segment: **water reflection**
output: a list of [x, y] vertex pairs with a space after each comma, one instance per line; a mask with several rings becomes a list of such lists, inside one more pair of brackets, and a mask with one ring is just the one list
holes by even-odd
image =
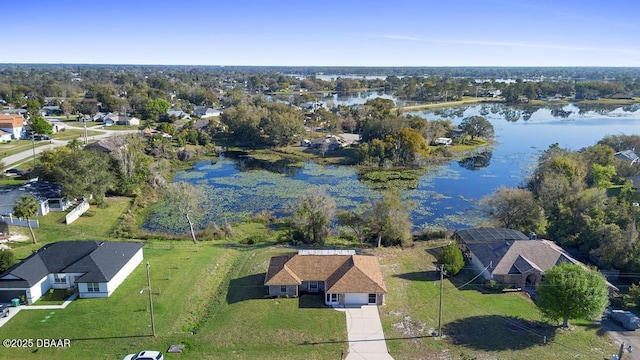
[[[414, 113], [429, 119], [451, 119], [454, 124], [469, 116], [484, 114], [494, 127], [497, 143], [459, 160], [427, 168], [425, 174], [420, 174], [417, 186], [402, 192], [403, 196], [416, 204], [411, 217], [417, 227], [442, 226], [452, 229], [472, 226], [482, 219], [476, 215], [477, 200], [502, 186], [516, 187], [522, 184], [535, 165], [540, 152], [555, 143], [572, 151], [595, 144], [606, 135], [640, 133], [640, 106], [620, 107], [594, 106], [590, 104], [560, 104], [544, 107], [522, 106], [509, 108], [499, 104], [483, 104], [471, 106]], [[324, 166], [311, 163], [297, 164], [284, 161], [269, 161], [251, 160], [239, 154], [235, 159], [223, 158], [215, 164], [199, 164], [192, 170], [179, 172], [174, 179], [207, 185], [212, 208], [209, 215], [212, 220], [226, 218], [230, 221], [237, 221], [261, 210], [277, 211], [298, 200], [310, 186], [324, 186], [337, 203], [340, 209], [352, 209], [363, 202], [381, 197], [381, 193], [362, 183], [353, 167], [341, 166]], [[162, 231], [164, 225], [161, 220], [152, 216], [147, 228]], [[606, 107], [606, 115], [599, 114]]]
[[476, 171], [480, 169], [488, 167], [490, 164], [493, 153], [490, 149], [484, 149], [484, 150], [473, 154], [473, 155], [464, 158], [458, 161], [458, 165], [461, 167], [471, 171]]

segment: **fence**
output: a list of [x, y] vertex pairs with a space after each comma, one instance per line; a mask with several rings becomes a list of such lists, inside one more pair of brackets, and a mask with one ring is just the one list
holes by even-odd
[[[5, 217], [7, 216], [0, 216], [0, 219], [10, 225], [24, 227], [28, 227], [28, 224], [26, 219], [16, 218], [10, 215], [11, 216]], [[29, 220], [30, 223], [32, 228], [38, 228], [39, 224], [38, 220]]]
[[88, 210], [90, 206], [86, 199], [82, 199], [84, 200], [79, 204], [72, 210], [66, 215], [65, 220], [66, 224], [70, 224], [79, 218], [82, 214]]

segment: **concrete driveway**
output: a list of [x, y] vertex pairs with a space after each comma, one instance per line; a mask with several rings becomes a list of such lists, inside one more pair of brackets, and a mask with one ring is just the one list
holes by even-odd
[[394, 360], [388, 353], [377, 306], [373, 305], [365, 305], [360, 307], [335, 308], [337, 310], [345, 313], [346, 317], [349, 347], [349, 352], [345, 360]]
[[607, 316], [604, 316], [601, 321], [601, 329], [614, 340], [615, 345], [620, 346], [621, 342], [625, 344], [625, 347], [632, 346], [632, 352], [624, 351], [623, 360], [640, 360], [640, 330], [630, 331], [625, 329], [617, 322]]

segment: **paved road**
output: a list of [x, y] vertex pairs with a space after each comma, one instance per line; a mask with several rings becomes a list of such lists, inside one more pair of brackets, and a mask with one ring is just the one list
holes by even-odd
[[[34, 152], [33, 148], [1, 159], [6, 168], [2, 170], [14, 167], [18, 164], [33, 158]], [[93, 131], [102, 133], [100, 134], [88, 137], [89, 141], [102, 139], [108, 137], [120, 134], [137, 133], [139, 130], [109, 130], [101, 129], [100, 125], [86, 129]], [[65, 140], [51, 140], [50, 143], [43, 146], [41, 145], [35, 148], [35, 153], [38, 154], [45, 150], [65, 145], [69, 142]], [[84, 130], [84, 128], [67, 125], [67, 129]], [[40, 140], [39, 144], [42, 144]]]
[[337, 308], [335, 309], [345, 313], [346, 317], [349, 347], [349, 352], [345, 360], [394, 360], [388, 353], [377, 306], [373, 305], [365, 305], [360, 307], [344, 308]]

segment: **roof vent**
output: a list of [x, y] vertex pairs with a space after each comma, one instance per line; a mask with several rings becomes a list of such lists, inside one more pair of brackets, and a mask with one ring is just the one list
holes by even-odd
[[530, 235], [529, 239], [532, 240], [537, 240], [537, 234], [535, 232], [531, 232]]

